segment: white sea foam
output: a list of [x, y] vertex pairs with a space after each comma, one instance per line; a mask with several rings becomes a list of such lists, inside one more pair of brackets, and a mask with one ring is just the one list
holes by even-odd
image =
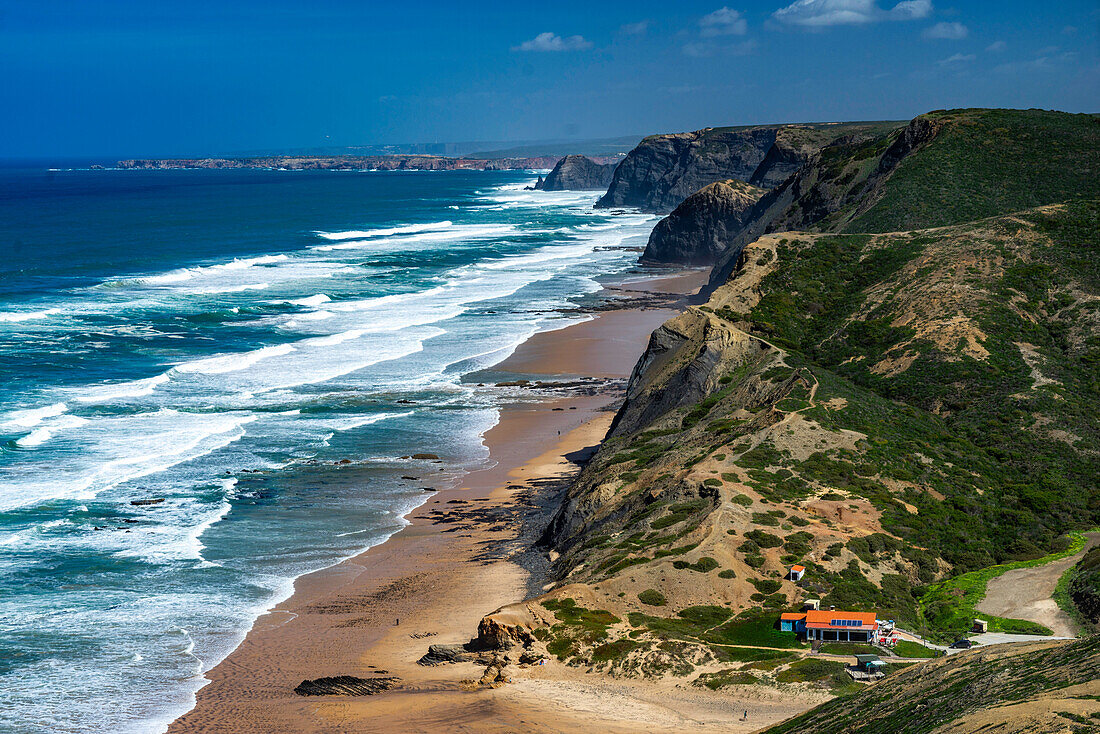
[[367, 249], [373, 252], [395, 252], [412, 249], [421, 249], [427, 246], [463, 240], [476, 240], [500, 237], [519, 231], [514, 225], [501, 224], [479, 225], [458, 225], [444, 231], [427, 231], [415, 234], [369, 239], [354, 239], [336, 244], [316, 246], [310, 249], [320, 252]]
[[259, 283], [245, 284], [233, 286], [217, 286], [197, 288], [189, 292], [197, 294], [227, 294], [258, 290], [264, 290], [270, 288], [271, 284], [267, 282], [261, 282]]
[[[71, 532], [75, 543], [94, 544], [97, 553], [128, 556], [164, 564], [164, 578], [176, 582], [171, 565], [207, 567], [216, 526], [229, 511], [234, 479], [223, 479], [224, 497], [210, 487], [210, 478], [263, 455], [301, 464], [324, 437], [413, 412], [360, 415], [314, 413], [312, 407], [334, 400], [369, 400], [380, 391], [389, 396], [420, 379], [434, 392], [431, 404], [453, 406], [446, 439], [465, 443], [477, 420], [486, 423], [494, 397], [453, 383], [463, 372], [494, 362], [550, 320], [541, 312], [565, 305], [570, 297], [599, 287], [594, 277], [626, 265], [633, 255], [601, 250], [622, 244], [624, 233], [643, 234], [632, 218], [588, 212], [591, 194], [523, 192], [520, 185], [488, 193], [483, 203], [522, 212], [524, 207], [566, 208], [576, 221], [592, 222], [560, 231], [560, 242], [544, 245], [550, 230], [535, 230], [533, 225], [436, 223], [447, 227], [321, 233], [318, 247], [292, 253], [195, 267], [124, 281], [104, 299], [93, 291], [87, 310], [164, 313], [165, 308], [204, 309], [201, 293], [219, 293], [220, 308], [286, 303], [297, 308], [271, 309], [237, 329], [292, 328], [296, 342], [200, 359], [179, 342], [181, 364], [141, 380], [56, 389], [51, 395], [72, 405], [125, 399], [143, 414], [103, 415], [104, 409], [85, 409], [88, 423], [57, 430], [66, 410], [34, 420], [15, 434], [50, 431], [47, 443], [9, 454], [20, 461], [0, 472], [0, 508], [13, 497], [28, 505], [52, 498], [99, 497], [125, 506], [128, 497], [164, 494], [170, 500], [122, 531]], [[169, 589], [118, 604], [121, 610], [58, 616], [57, 629], [118, 629], [128, 642], [113, 648], [132, 670], [110, 670], [101, 695], [124, 700], [134, 684], [166, 670], [172, 681], [150, 683], [167, 714], [140, 710], [126, 726], [118, 726], [119, 713], [98, 730], [162, 731], [173, 716], [185, 711], [203, 680], [190, 674], [213, 665], [236, 645], [255, 617], [291, 594], [292, 577], [317, 558], [307, 555], [331, 539], [310, 537], [300, 561], [293, 543], [279, 551], [288, 561], [246, 578], [248, 584], [272, 590], [273, 596], [243, 604], [218, 584], [247, 565], [215, 572], [207, 589], [198, 584], [179, 594]], [[482, 249], [464, 241], [500, 237], [491, 254], [443, 272], [431, 263], [414, 280], [420, 290], [379, 297], [362, 262], [377, 253], [430, 250], [452, 253]], [[96, 325], [114, 338], [161, 339], [173, 336], [141, 325], [123, 329]], [[96, 703], [88, 688], [99, 683], [98, 671], [82, 670], [77, 693]], [[143, 640], [125, 625], [128, 617], [158, 629]], [[19, 691], [18, 705], [33, 711], [29, 684]], [[384, 525], [361, 540], [374, 543], [393, 530]], [[42, 547], [58, 539], [40, 534], [22, 542]], [[66, 681], [55, 676], [44, 691], [65, 690]], [[265, 522], [264, 508], [254, 508], [247, 520]], [[266, 302], [248, 293], [269, 284]], [[73, 524], [85, 528], [93, 518], [77, 513]], [[412, 419], [397, 425], [403, 430], [422, 430]], [[164, 646], [163, 631], [175, 629], [172, 646]], [[333, 384], [298, 390], [294, 388], [333, 379]], [[428, 426], [432, 410], [417, 410]], [[343, 525], [355, 537], [363, 525]], [[524, 237], [542, 235], [533, 247]], [[387, 288], [404, 281], [392, 275]], [[162, 323], [135, 317], [137, 324]], [[556, 277], [556, 284], [532, 285]], [[120, 482], [148, 477], [114, 489]], [[43, 622], [35, 631], [54, 630]], [[386, 462], [399, 471], [404, 462]], [[73, 505], [59, 505], [67, 516]]]
[[66, 427], [64, 436], [55, 440], [64, 441], [69, 455], [63, 463], [27, 461], [9, 467], [0, 480], [0, 510], [33, 505], [49, 499], [89, 499], [123, 482], [157, 473], [225, 446], [239, 439], [244, 433], [243, 427], [257, 418], [246, 412], [203, 414], [163, 409], [151, 413], [90, 419]]
[[31, 448], [39, 446], [47, 442], [57, 433], [63, 430], [79, 426], [87, 422], [87, 420], [76, 416], [61, 416], [56, 420], [50, 421], [48, 425], [36, 429], [29, 434], [19, 439], [14, 443], [22, 448]]
[[363, 336], [365, 332], [362, 330], [352, 330], [323, 337], [319, 337], [303, 340], [299, 344], [303, 346], [310, 346], [314, 347], [323, 346], [330, 346], [343, 343]]
[[305, 322], [310, 322], [321, 321], [332, 318], [335, 314], [331, 311], [325, 310], [321, 310], [300, 314], [285, 322], [285, 327], [293, 329], [299, 327]]
[[0, 323], [14, 323], [47, 318], [62, 311], [58, 308], [48, 308], [46, 309], [37, 311], [13, 312], [0, 312]]
[[211, 357], [192, 361], [180, 364], [172, 368], [171, 372], [182, 373], [219, 374], [247, 369], [261, 360], [288, 354], [294, 351], [294, 347], [287, 344], [265, 347], [248, 352]]
[[402, 418], [413, 414], [414, 410], [398, 413], [382, 413], [373, 415], [342, 419], [332, 422], [333, 427], [340, 431], [344, 431], [375, 424], [382, 421], [395, 418]]
[[309, 307], [315, 307], [333, 300], [328, 295], [321, 293], [312, 296], [299, 299], [293, 299], [285, 302], [292, 305], [297, 305]]
[[169, 374], [160, 374], [153, 377], [118, 383], [111, 383], [99, 386], [89, 386], [78, 389], [80, 394], [75, 395], [75, 400], [86, 403], [92, 403], [107, 402], [124, 398], [143, 397], [152, 394], [156, 387], [170, 381]]
[[441, 222], [408, 225], [389, 228], [335, 232], [316, 232], [319, 237], [330, 240], [362, 239], [376, 237], [390, 236], [398, 234], [407, 234], [435, 230], [446, 229], [452, 226], [452, 221], [439, 221]]
[[154, 286], [171, 285], [192, 280], [205, 275], [229, 272], [237, 272], [258, 266], [266, 266], [287, 261], [289, 256], [283, 254], [258, 256], [249, 258], [237, 258], [229, 262], [205, 266], [199, 266], [179, 269], [160, 274], [108, 281], [107, 285], [117, 286], [124, 285], [137, 285]]
[[232, 509], [231, 503], [238, 480], [231, 477], [217, 479], [222, 489], [222, 498], [215, 503], [184, 498], [175, 505], [175, 515], [170, 522], [135, 526], [132, 531], [141, 535], [115, 554], [116, 556], [138, 558], [155, 563], [165, 563], [177, 561], [198, 561], [201, 568], [221, 565], [206, 560], [202, 555], [206, 547], [201, 539], [205, 532], [222, 520]]
[[39, 424], [45, 419], [63, 414], [68, 410], [67, 405], [61, 401], [45, 407], [13, 411], [2, 424], [10, 429], [29, 428]]

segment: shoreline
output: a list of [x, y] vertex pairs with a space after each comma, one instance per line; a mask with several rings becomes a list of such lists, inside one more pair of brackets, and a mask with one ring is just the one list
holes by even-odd
[[[292, 594], [257, 618], [239, 646], [203, 676], [208, 680], [196, 693], [194, 707], [170, 724], [168, 732], [335, 731], [327, 713], [331, 706], [375, 709], [373, 702], [408, 699], [410, 688], [432, 680], [440, 671], [414, 665], [430, 643], [464, 643], [474, 635], [480, 618], [500, 606], [529, 596], [541, 561], [529, 548], [555, 508], [558, 494], [579, 467], [566, 457], [596, 446], [608, 428], [618, 396], [600, 390], [593, 394], [552, 395], [502, 406], [498, 422], [482, 438], [490, 451], [490, 465], [466, 475], [456, 488], [439, 491], [405, 516], [406, 525], [381, 543], [335, 565], [294, 579]], [[490, 370], [540, 376], [626, 379], [654, 329], [678, 311], [672, 307], [640, 298], [636, 304], [594, 313], [593, 318], [555, 330], [538, 332]], [[402, 677], [402, 684], [391, 693], [372, 697], [297, 696], [292, 689], [303, 680], [336, 675], [364, 676], [384, 672]], [[609, 286], [608, 291], [673, 294], [681, 301], [705, 283], [705, 271], [680, 271]], [[416, 648], [417, 655], [395, 657], [393, 647]], [[445, 614], [447, 623], [429, 624]], [[469, 589], [483, 589], [472, 598]]]

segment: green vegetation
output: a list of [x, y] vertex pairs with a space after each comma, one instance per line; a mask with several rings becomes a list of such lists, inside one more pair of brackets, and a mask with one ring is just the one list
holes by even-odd
[[1066, 571], [1059, 583], [1059, 589], [1054, 596], [1061, 606], [1069, 612], [1083, 628], [1100, 629], [1100, 545], [1089, 550], [1079, 562]]
[[628, 639], [621, 639], [598, 646], [593, 649], [591, 655], [591, 661], [594, 663], [606, 662], [621, 659], [634, 650], [642, 646], [642, 644]]
[[[853, 696], [835, 699], [767, 730], [767, 734], [793, 734], [797, 732], [844, 732], [848, 734], [922, 734], [926, 732], [954, 730], [952, 724], [973, 711], [1043, 699], [1048, 703], [1069, 697], [1059, 691], [1100, 679], [1100, 634], [1044, 648], [1001, 646], [999, 654], [978, 656], [960, 655], [921, 665], [918, 669], [891, 675], [878, 684], [861, 689]], [[914, 674], [920, 671], [921, 685], [914, 685]]]
[[967, 631], [975, 618], [987, 619], [990, 631], [1043, 635], [1053, 634], [1049, 628], [1029, 621], [1006, 619], [978, 612], [974, 607], [984, 598], [987, 582], [1011, 569], [1038, 566], [1078, 553], [1085, 544], [1085, 536], [1079, 532], [1070, 536], [1068, 545], [1062, 550], [1041, 558], [1004, 564], [966, 573], [931, 585], [922, 590], [920, 600], [921, 614], [927, 626], [942, 639], [953, 638]]
[[695, 685], [701, 685], [714, 690], [718, 690], [729, 685], [754, 684], [760, 680], [754, 675], [750, 673], [731, 669], [725, 669], [715, 673], [705, 673], [700, 675], [694, 682]]
[[899, 640], [892, 650], [899, 656], [905, 658], [929, 658], [936, 657], [939, 652], [918, 643], [907, 640]]
[[877, 232], [908, 230], [955, 224], [1071, 199], [1100, 195], [1100, 179], [1094, 174], [1100, 167], [1100, 128], [1094, 115], [1030, 110], [955, 110], [922, 116], [936, 124], [945, 125], [932, 143], [903, 161], [893, 173], [879, 201], [845, 227], [848, 231]]
[[844, 675], [845, 664], [839, 662], [813, 658], [805, 658], [794, 663], [787, 669], [777, 674], [776, 679], [780, 682], [802, 682], [817, 681], [839, 675]]
[[680, 560], [674, 561], [674, 567], [678, 569], [686, 569], [701, 573], [707, 573], [721, 566], [714, 558], [704, 556], [699, 558], [696, 562], [692, 563]]
[[638, 594], [638, 598], [643, 604], [660, 607], [667, 605], [667, 599], [663, 594], [655, 589], [646, 589]]
[[773, 594], [781, 588], [781, 583], [773, 579], [750, 579], [750, 581], [761, 594]]
[[754, 610], [747, 610], [736, 618], [713, 630], [709, 639], [715, 642], [724, 644], [782, 648], [802, 648], [807, 646], [801, 642], [793, 632], [780, 632], [775, 626], [777, 617], [773, 614], [761, 613]]
[[775, 535], [759, 530], [753, 530], [745, 533], [745, 537], [754, 542], [759, 548], [773, 548], [783, 545], [783, 539]]
[[693, 515], [709, 506], [709, 503], [705, 501], [695, 501], [671, 505], [668, 509], [670, 514], [666, 515], [655, 520], [650, 523], [650, 527], [654, 530], [659, 530], [683, 522]]
[[873, 654], [878, 655], [882, 652], [873, 645], [860, 643], [842, 643], [826, 643], [821, 645], [819, 651], [824, 654], [841, 655]]
[[806, 648], [805, 643], [800, 642], [794, 633], [778, 631], [775, 627], [776, 615], [749, 610], [732, 619], [732, 611], [726, 607], [706, 605], [686, 608], [678, 613], [677, 617], [667, 618], [656, 617], [636, 612], [630, 613], [629, 621], [632, 626], [645, 629], [659, 638], [697, 641], [713, 646], [760, 647], [791, 649]]
[[[886, 235], [834, 235], [778, 246], [778, 262], [760, 286], [764, 295], [749, 317], [754, 328], [791, 351], [785, 359], [793, 372], [819, 384], [814, 405], [803, 413], [826, 430], [854, 430], [869, 437], [854, 451], [832, 449], [795, 462], [766, 440], [739, 459], [763, 498], [778, 502], [807, 496], [814, 486], [829, 488], [822, 499], [868, 500], [880, 513], [883, 532], [850, 540], [846, 547], [870, 567], [896, 564], [897, 557], [914, 566], [921, 583], [930, 584], [943, 572], [937, 558], [945, 559], [959, 574], [1039, 557], [1066, 549], [1062, 535], [1100, 522], [1100, 506], [1090, 500], [1098, 479], [1094, 457], [1100, 448], [1092, 406], [1100, 402], [1100, 338], [1087, 325], [1093, 311], [1071, 289], [1100, 293], [1100, 203], [1079, 200], [1057, 208], [938, 231]], [[917, 603], [909, 583], [890, 573], [880, 592], [852, 566], [838, 574], [811, 568], [809, 580], [838, 605], [895, 610], [894, 618], [946, 637], [968, 628], [973, 604], [966, 588], [945, 599], [932, 586]], [[919, 280], [923, 288], [962, 280], [972, 295], [962, 308], [971, 317], [988, 358], [923, 339], [910, 326], [893, 326], [904, 309], [904, 290]], [[1004, 277], [974, 273], [961, 277], [948, 269], [956, 254], [1005, 259]], [[887, 373], [871, 368], [889, 350], [907, 355], [903, 371]], [[995, 630], [1041, 632], [1035, 625], [993, 619]], [[785, 563], [807, 551], [797, 540], [783, 550]], [[902, 271], [920, 255], [931, 259], [917, 273]], [[842, 548], [836, 543], [826, 549], [825, 560], [837, 558]], [[1049, 382], [1037, 390], [1031, 364]], [[1034, 345], [1035, 355], [1025, 362], [1021, 343]], [[886, 479], [910, 488], [888, 490]]]
[[[982, 616], [995, 631], [1042, 633], [1047, 629], [1029, 622], [994, 618], [974, 612], [989, 579], [1011, 568], [1048, 561], [1079, 548], [1074, 532], [1099, 524], [1100, 431], [1094, 412], [1100, 400], [1100, 240], [1100, 121], [1094, 116], [1056, 113], [965, 110], [930, 114], [903, 139], [889, 132], [843, 140], [822, 152], [806, 194], [782, 223], [817, 226], [817, 233], [783, 236], [774, 252], [744, 261], [763, 278], [750, 284], [760, 300], [726, 299], [747, 313], [719, 307], [706, 328], [725, 329], [724, 318], [780, 348], [733, 364], [702, 358], [713, 344], [690, 332], [642, 389], [668, 392], [688, 373], [694, 386], [700, 369], [716, 390], [653, 419], [662, 429], [613, 435], [582, 476], [582, 488], [605, 507], [572, 526], [594, 536], [579, 548], [568, 538], [561, 549], [585, 564], [578, 580], [603, 578], [666, 557], [675, 569], [735, 578], [708, 555], [692, 561], [685, 555], [737, 549], [755, 575], [754, 611], [747, 618], [723, 607], [692, 607], [667, 618], [632, 613], [632, 639], [692, 651], [787, 645], [767, 610], [788, 604], [774, 560], [807, 566], [796, 597], [811, 596], [842, 609], [870, 610], [939, 641], [953, 639]], [[1057, 594], [1062, 604], [1100, 609], [1098, 557], [1064, 577]], [[572, 660], [585, 645], [571, 645], [572, 626], [559, 618], [553, 649]], [[888, 178], [876, 173], [884, 152], [908, 154]], [[783, 675], [815, 682], [829, 680], [829, 674], [794, 666]], [[931, 649], [903, 642], [897, 653], [929, 658]], [[640, 658], [634, 649], [607, 648], [603, 656]], [[819, 213], [796, 209], [820, 194]], [[637, 424], [628, 408], [620, 429]], [[706, 460], [707, 472], [681, 472]], [[852, 526], [869, 526], [868, 534], [852, 537]], [[902, 147], [924, 134], [912, 155]], [[680, 572], [675, 583], [702, 581]], [[748, 495], [730, 491], [744, 482]]]
[[770, 669], [785, 662], [792, 660], [796, 657], [788, 652], [749, 647], [741, 647], [716, 645], [709, 648], [719, 662], [736, 662], [749, 663], [744, 667], [756, 669]]
[[559, 623], [552, 626], [549, 631], [548, 652], [563, 661], [580, 652], [582, 646], [591, 645], [607, 638], [609, 626], [618, 622], [618, 618], [604, 610], [590, 610], [576, 605], [575, 599], [567, 598], [557, 600], [545, 600], [541, 602], [543, 607], [553, 612]]

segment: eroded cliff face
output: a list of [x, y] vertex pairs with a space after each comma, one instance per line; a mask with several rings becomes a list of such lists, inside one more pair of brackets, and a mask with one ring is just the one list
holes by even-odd
[[625, 157], [616, 170], [606, 195], [597, 203], [598, 207], [631, 206], [653, 212], [668, 213], [692, 194], [711, 183], [731, 179], [737, 179], [765, 189], [778, 186], [808, 162], [817, 151], [843, 137], [875, 135], [898, 127], [902, 123], [888, 122], [776, 125], [739, 128], [710, 128], [694, 132], [649, 136]]
[[745, 129], [710, 129], [688, 133], [652, 136], [645, 139], [623, 159], [616, 170], [607, 193], [597, 202], [597, 207], [631, 206], [654, 212], [670, 212], [689, 196], [710, 183], [728, 179], [751, 180], [776, 139], [777, 127], [756, 127]]
[[613, 176], [617, 163], [601, 164], [583, 155], [568, 155], [559, 161], [550, 173], [534, 187], [538, 190], [554, 191], [573, 190], [602, 190], [607, 188]]
[[726, 282], [734, 270], [742, 249], [758, 237], [773, 232], [821, 229], [842, 229], [845, 223], [873, 206], [881, 194], [882, 187], [902, 161], [931, 142], [943, 126], [919, 116], [903, 128], [884, 133], [880, 130], [861, 132], [839, 138], [824, 148], [811, 154], [805, 164], [778, 186], [765, 193], [741, 219], [742, 226], [725, 234], [726, 249], [716, 257], [716, 264], [711, 276], [711, 286]]
[[711, 184], [690, 196], [667, 217], [660, 221], [653, 230], [641, 259], [642, 263], [673, 263], [693, 266], [714, 264], [725, 253], [731, 239], [744, 228], [752, 208], [766, 191], [741, 181], [730, 180]]

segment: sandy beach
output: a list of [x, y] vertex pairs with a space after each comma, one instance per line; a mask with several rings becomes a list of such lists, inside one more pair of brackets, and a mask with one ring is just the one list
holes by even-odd
[[[470, 690], [468, 680], [480, 677], [482, 667], [470, 662], [429, 668], [415, 664], [431, 644], [452, 644], [470, 641], [482, 616], [539, 590], [542, 555], [530, 548], [553, 511], [558, 494], [579, 467], [572, 459], [599, 444], [612, 419], [615, 394], [561, 396], [505, 406], [497, 425], [484, 436], [494, 466], [468, 475], [457, 490], [439, 493], [409, 516], [410, 524], [385, 543], [339, 565], [297, 579], [293, 596], [257, 621], [241, 646], [206, 675], [211, 682], [198, 693], [196, 708], [172, 724], [170, 732], [589, 731], [596, 721], [602, 731], [737, 730], [744, 701], [669, 684], [608, 680], [552, 662], [499, 689]], [[628, 376], [653, 330], [673, 314], [669, 307], [605, 310], [584, 323], [536, 335], [496, 369], [530, 374], [619, 378]], [[373, 696], [299, 696], [293, 689], [304, 680], [337, 675], [398, 677], [396, 688]], [[692, 272], [624, 286], [626, 290], [694, 294], [706, 273]], [[749, 722], [739, 730], [751, 731], [765, 722]]]

